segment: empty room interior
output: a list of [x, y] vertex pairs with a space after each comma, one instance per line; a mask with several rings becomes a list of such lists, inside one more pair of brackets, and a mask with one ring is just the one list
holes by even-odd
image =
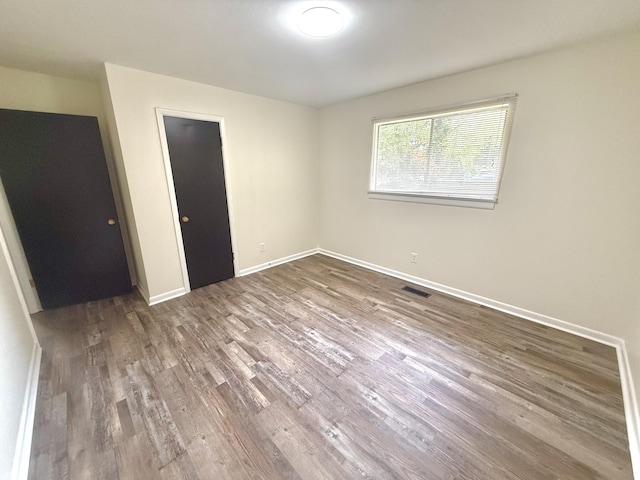
[[0, 3], [0, 479], [91, 479], [640, 479], [640, 3], [635, 0], [393, 0], [270, 0], [23, 2]]

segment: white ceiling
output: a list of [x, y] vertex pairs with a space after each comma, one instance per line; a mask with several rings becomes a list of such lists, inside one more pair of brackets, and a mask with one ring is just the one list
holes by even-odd
[[[339, 1], [279, 0], [1, 0], [0, 5], [0, 65], [70, 77], [97, 79], [101, 73], [103, 61], [269, 97], [318, 106], [532, 54], [619, 31], [640, 29], [640, 0], [343, 0]], [[296, 15], [318, 4], [330, 6], [344, 14], [346, 26], [337, 36], [325, 39], [306, 37], [296, 29]]]

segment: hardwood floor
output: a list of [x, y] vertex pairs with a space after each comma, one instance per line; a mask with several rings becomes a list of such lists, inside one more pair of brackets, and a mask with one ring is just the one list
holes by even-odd
[[430, 479], [632, 479], [632, 475], [615, 350], [594, 342], [437, 293], [425, 298], [402, 290], [405, 282], [318, 255], [244, 277], [228, 280], [150, 308], [135, 294], [34, 315], [34, 321], [43, 351], [29, 479]]

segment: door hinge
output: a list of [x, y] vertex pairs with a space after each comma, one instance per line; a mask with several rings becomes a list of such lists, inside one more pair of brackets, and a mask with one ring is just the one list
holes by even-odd
[[33, 288], [35, 288], [35, 284], [33, 278], [30, 278], [29, 281], [30, 286]]

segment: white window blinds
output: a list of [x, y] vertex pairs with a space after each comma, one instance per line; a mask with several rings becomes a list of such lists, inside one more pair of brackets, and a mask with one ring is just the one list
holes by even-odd
[[516, 98], [515, 94], [497, 99], [462, 105], [456, 107], [409, 116], [378, 120], [374, 120], [374, 139], [371, 193], [385, 193], [467, 200], [496, 203], [509, 139]]

